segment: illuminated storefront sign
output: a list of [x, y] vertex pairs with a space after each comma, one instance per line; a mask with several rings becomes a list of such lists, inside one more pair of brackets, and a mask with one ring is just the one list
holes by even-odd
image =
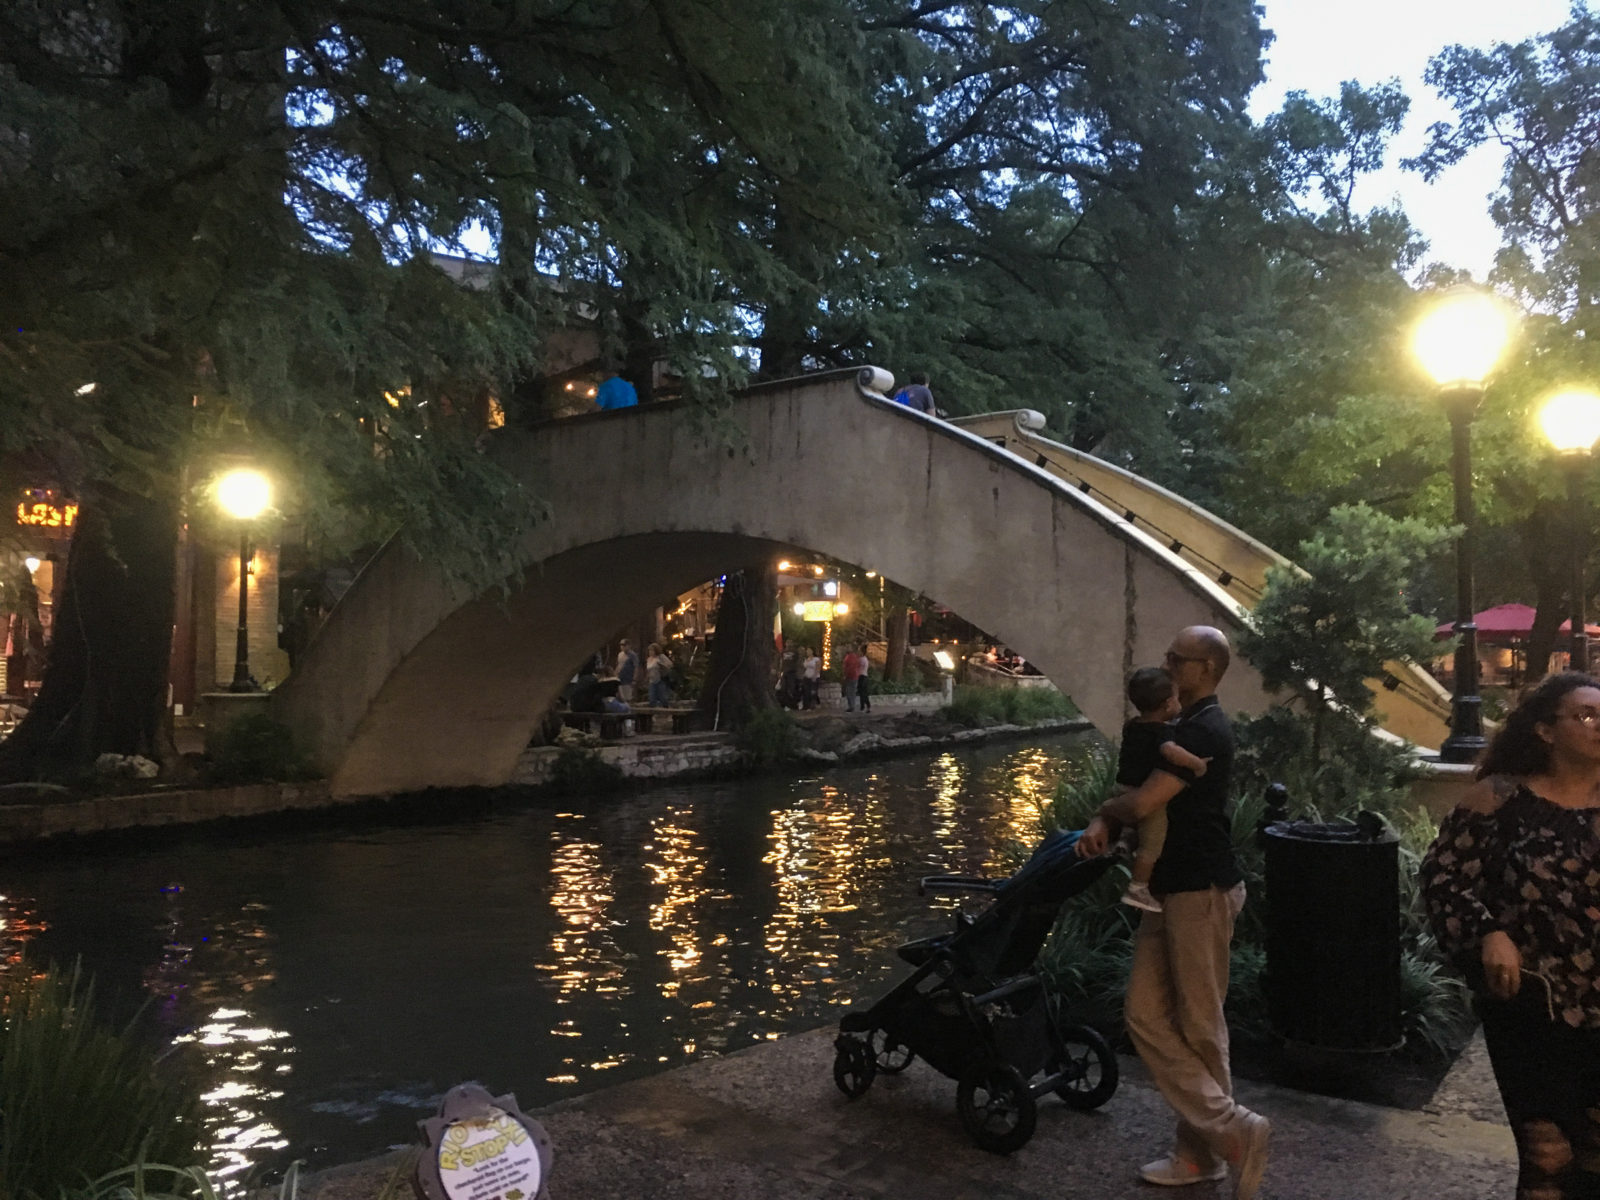
[[78, 511], [78, 505], [74, 503], [66, 503], [58, 507], [47, 502], [33, 502], [23, 501], [18, 503], [16, 511], [16, 522], [20, 526], [67, 529], [74, 527]]

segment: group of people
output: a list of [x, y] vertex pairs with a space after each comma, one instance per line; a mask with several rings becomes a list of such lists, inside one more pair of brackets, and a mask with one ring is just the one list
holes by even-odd
[[813, 648], [802, 646], [783, 655], [778, 688], [779, 701], [785, 707], [806, 710], [820, 706], [821, 660]]
[[[1600, 678], [1566, 671], [1549, 677], [1524, 696], [1481, 756], [1471, 789], [1443, 822], [1420, 867], [1422, 894], [1439, 944], [1464, 972], [1475, 994], [1490, 1059], [1518, 1150], [1517, 1200], [1595, 1200], [1600, 1197], [1600, 703]], [[1232, 845], [1227, 805], [1235, 741], [1215, 693], [1231, 659], [1226, 636], [1200, 625], [1179, 631], [1162, 666], [1134, 672], [1127, 693], [1139, 715], [1125, 726], [1118, 763], [1118, 792], [1100, 808], [1077, 842], [1080, 855], [1103, 854], [1122, 830], [1137, 829], [1138, 845], [1125, 901], [1142, 910], [1125, 999], [1126, 1030], [1177, 1120], [1168, 1154], [1139, 1168], [1144, 1181], [1172, 1187], [1232, 1177], [1235, 1200], [1253, 1200], [1260, 1187], [1268, 1156], [1271, 1123], [1233, 1098], [1224, 1005], [1229, 978], [1229, 943], [1246, 891]]]
[[605, 712], [626, 713], [632, 711], [637, 684], [642, 673], [646, 684], [648, 705], [660, 708], [671, 703], [673, 693], [672, 686], [673, 660], [658, 643], [649, 643], [643, 663], [628, 638], [620, 641], [610, 677], [605, 675], [606, 663], [604, 656], [596, 653], [580, 670], [573, 680], [568, 696], [569, 707], [575, 712]]

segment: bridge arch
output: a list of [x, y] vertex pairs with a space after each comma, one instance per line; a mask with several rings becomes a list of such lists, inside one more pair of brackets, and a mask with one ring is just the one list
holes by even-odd
[[[862, 565], [943, 602], [1022, 653], [1071, 696], [1096, 727], [1114, 733], [1124, 718], [1122, 682], [1129, 668], [1158, 661], [1174, 629], [1197, 622], [1237, 630], [1243, 610], [1224, 590], [1147, 533], [1062, 480], [975, 435], [887, 400], [888, 375], [870, 368], [762, 385], [738, 398], [732, 410], [746, 441], [731, 451], [685, 406], [666, 404], [550, 422], [530, 431], [501, 433], [492, 449], [555, 507], [555, 518], [528, 532], [521, 549], [531, 568], [508, 596], [462, 594], [395, 540], [362, 572], [272, 702], [339, 794], [378, 794], [436, 786], [497, 785], [508, 780], [530, 733], [583, 654], [661, 597], [762, 557], [807, 550]], [[1268, 700], [1252, 667], [1237, 657], [1222, 692], [1231, 710], [1258, 711]]]

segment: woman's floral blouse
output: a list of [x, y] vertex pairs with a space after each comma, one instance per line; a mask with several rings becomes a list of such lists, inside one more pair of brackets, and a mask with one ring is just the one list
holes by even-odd
[[1506, 932], [1521, 953], [1523, 972], [1521, 988], [1546, 1001], [1550, 1015], [1574, 1027], [1600, 1028], [1600, 971], [1597, 967], [1597, 944], [1600, 940], [1600, 808], [1568, 809], [1549, 802], [1518, 782], [1496, 781], [1507, 796], [1494, 812], [1484, 813], [1458, 808], [1446, 817], [1420, 868], [1423, 895], [1437, 939], [1448, 956], [1463, 964], [1478, 964], [1483, 936], [1498, 929]]

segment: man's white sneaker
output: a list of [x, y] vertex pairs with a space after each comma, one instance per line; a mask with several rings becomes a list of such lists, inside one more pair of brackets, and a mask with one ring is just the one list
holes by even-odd
[[1254, 1200], [1260, 1187], [1268, 1157], [1268, 1143], [1271, 1131], [1270, 1122], [1258, 1113], [1247, 1113], [1243, 1118], [1239, 1147], [1231, 1158], [1235, 1174], [1234, 1200]]
[[1182, 1186], [1220, 1180], [1227, 1175], [1227, 1167], [1219, 1162], [1208, 1170], [1174, 1155], [1169, 1156], [1144, 1165], [1138, 1173], [1145, 1182], [1161, 1186]]
[[1122, 902], [1145, 911], [1156, 912], [1164, 911], [1162, 903], [1153, 896], [1147, 884], [1130, 881], [1122, 897]]

